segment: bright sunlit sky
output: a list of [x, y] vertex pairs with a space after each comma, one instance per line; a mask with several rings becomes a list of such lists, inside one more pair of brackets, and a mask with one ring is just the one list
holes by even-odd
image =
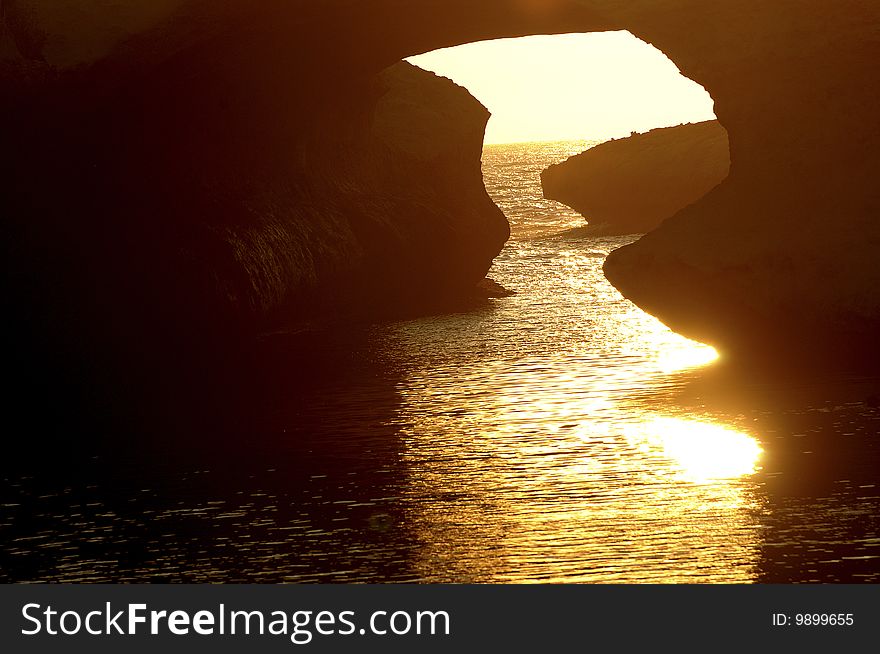
[[626, 32], [538, 36], [476, 43], [433, 52], [408, 59], [411, 63], [449, 78], [466, 88], [492, 112], [485, 143], [503, 143], [576, 139], [603, 140], [630, 135], [632, 131], [643, 132], [654, 128], [713, 119], [713, 100], [702, 87], [680, 74], [676, 66], [659, 50]]

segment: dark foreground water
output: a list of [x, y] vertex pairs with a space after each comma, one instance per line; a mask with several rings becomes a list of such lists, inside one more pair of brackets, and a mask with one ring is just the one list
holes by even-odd
[[[265, 337], [278, 375], [249, 421], [227, 427], [233, 438], [211, 440], [217, 425], [206, 417], [201, 451], [184, 451], [167, 442], [126, 456], [106, 454], [39, 465], [5, 465], [0, 476], [0, 577], [3, 581], [668, 582], [876, 582], [880, 577], [880, 417], [876, 379], [769, 379], [762, 374], [727, 370], [711, 348], [682, 339], [623, 299], [601, 276], [603, 257], [636, 237], [587, 238], [569, 230], [583, 220], [568, 209], [541, 199], [536, 176], [542, 167], [584, 147], [584, 143], [488, 147], [485, 157], [486, 184], [511, 219], [514, 235], [491, 275], [518, 295], [427, 318]], [[181, 429], [199, 433], [198, 422]]]

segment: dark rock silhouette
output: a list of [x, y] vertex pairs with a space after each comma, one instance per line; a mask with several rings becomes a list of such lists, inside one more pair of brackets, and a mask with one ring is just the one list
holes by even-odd
[[78, 407], [94, 404], [96, 413], [142, 406], [157, 414], [162, 403], [194, 403], [192, 389], [217, 398], [210, 386], [229, 388], [250, 375], [248, 342], [258, 333], [301, 321], [327, 318], [339, 321], [485, 295], [478, 287], [509, 234], [508, 222], [486, 193], [480, 169], [480, 155], [488, 111], [454, 83], [402, 62], [368, 74], [327, 75], [292, 52], [291, 76], [260, 70], [263, 60], [250, 64], [244, 43], [231, 42], [245, 70], [229, 70], [229, 61], [213, 63], [211, 49], [193, 46], [159, 66], [119, 80], [112, 65], [62, 74], [31, 59], [6, 79], [10, 113], [4, 117], [3, 206], [11, 237], [4, 243], [13, 338], [19, 347], [11, 367], [22, 377], [15, 405], [24, 406], [29, 398], [58, 397], [70, 404], [59, 413], [74, 415]]
[[729, 154], [726, 130], [715, 120], [660, 129], [622, 139], [605, 142], [546, 169], [541, 176], [545, 197], [568, 205], [586, 217], [589, 223], [587, 233], [611, 235], [645, 233], [655, 228], [664, 220], [700, 198], [722, 181], [729, 173]]

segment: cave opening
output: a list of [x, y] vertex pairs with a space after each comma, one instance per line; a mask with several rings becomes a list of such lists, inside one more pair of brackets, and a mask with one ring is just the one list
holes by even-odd
[[[695, 201], [728, 176], [730, 163], [728, 136], [715, 117], [713, 97], [698, 83], [686, 77], [662, 51], [626, 31], [519, 37], [471, 43], [411, 57], [406, 61], [465, 87], [491, 112], [484, 137], [483, 172], [488, 193], [509, 219], [513, 239], [580, 228], [595, 234], [635, 234], [647, 232], [678, 210]], [[601, 144], [607, 144], [593, 152], [586, 152]]]
[[[482, 149], [482, 174], [487, 193], [511, 223], [511, 238], [490, 269], [491, 279], [514, 294], [500, 320], [544, 332], [547, 349], [571, 351], [577, 339], [589, 337], [588, 357], [637, 353], [650, 369], [666, 374], [709, 364], [720, 356], [714, 348], [681, 336], [623, 298], [604, 276], [602, 264], [610, 252], [630, 244], [687, 205], [696, 202], [729, 175], [730, 155], [727, 133], [714, 114], [714, 100], [704, 87], [684, 75], [665, 53], [627, 31], [519, 37], [470, 43], [407, 58], [409, 63], [449, 79], [466, 89], [490, 111]], [[571, 326], [582, 316], [593, 330]]]
[[531, 36], [477, 42], [439, 50], [408, 58], [410, 63], [450, 79], [467, 89], [493, 113], [486, 132], [486, 144], [570, 140], [608, 140], [655, 128], [715, 119], [713, 99], [702, 86], [681, 74], [678, 68], [663, 52], [627, 31], [602, 32]]

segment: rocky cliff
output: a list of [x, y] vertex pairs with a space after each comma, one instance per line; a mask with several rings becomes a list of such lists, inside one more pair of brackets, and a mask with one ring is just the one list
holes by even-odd
[[[72, 105], [62, 122], [54, 115], [56, 98], [51, 88], [51, 108], [27, 106], [15, 123], [41, 116], [40, 132], [12, 135], [6, 174], [11, 200], [9, 218], [29, 239], [20, 246], [64, 251], [52, 257], [63, 284], [92, 267], [96, 276], [79, 280], [121, 310], [132, 294], [164, 304], [173, 294], [182, 303], [176, 309], [249, 329], [310, 314], [320, 307], [356, 301], [391, 304], [465, 290], [481, 280], [509, 235], [506, 219], [484, 191], [479, 164], [487, 111], [460, 86], [401, 62], [351, 86], [325, 89], [319, 96], [312, 87], [230, 89], [228, 80], [199, 80], [197, 69], [177, 69], [182, 79], [148, 78], [105, 105]], [[168, 97], [180, 96], [174, 84], [203, 87], [186, 102], [168, 104]], [[33, 259], [17, 259], [25, 274]]]
[[[240, 375], [255, 334], [318, 318], [335, 320], [418, 307], [474, 292], [510, 233], [506, 219], [485, 191], [479, 166], [484, 131], [490, 113], [463, 88], [403, 62], [364, 73], [309, 60], [307, 47], [293, 46], [284, 56], [251, 58], [253, 37], [200, 37], [156, 61], [131, 62], [169, 44], [129, 43], [87, 65], [81, 59], [99, 52], [98, 42], [85, 49], [49, 32], [23, 39], [19, 30], [15, 48], [33, 55], [5, 63], [2, 171], [2, 204], [7, 227], [5, 292], [16, 350], [12, 367], [25, 397], [67, 397], [88, 387], [102, 405], [117, 407], [119, 395], [134, 404], [158, 386], [199, 388], [224, 375]], [[41, 19], [18, 3], [15, 30]], [[19, 43], [42, 43], [40, 51]], [[61, 19], [45, 28], [65, 27]], [[219, 46], [225, 59], [213, 59]], [[76, 395], [73, 406], [88, 400]]]
[[605, 142], [565, 161], [548, 167], [541, 175], [544, 197], [569, 205], [588, 219], [588, 233], [608, 235], [644, 233], [653, 230], [664, 220], [702, 197], [727, 177], [729, 170], [729, 150], [726, 130], [715, 120], [660, 129], [622, 139]]
[[779, 368], [876, 367], [880, 358], [877, 335], [880, 324], [880, 270], [874, 258], [880, 237], [880, 188], [873, 180], [880, 164], [880, 124], [872, 109], [880, 94], [872, 82], [880, 71], [880, 6], [863, 1], [830, 6], [815, 2], [762, 6], [752, 18], [737, 17], [755, 28], [729, 56], [730, 79], [706, 78], [707, 87], [716, 99], [716, 113], [730, 134], [732, 166], [729, 178], [696, 204], [689, 206], [640, 241], [611, 255], [606, 264], [606, 276], [629, 298], [683, 334], [714, 345], [733, 360]]

